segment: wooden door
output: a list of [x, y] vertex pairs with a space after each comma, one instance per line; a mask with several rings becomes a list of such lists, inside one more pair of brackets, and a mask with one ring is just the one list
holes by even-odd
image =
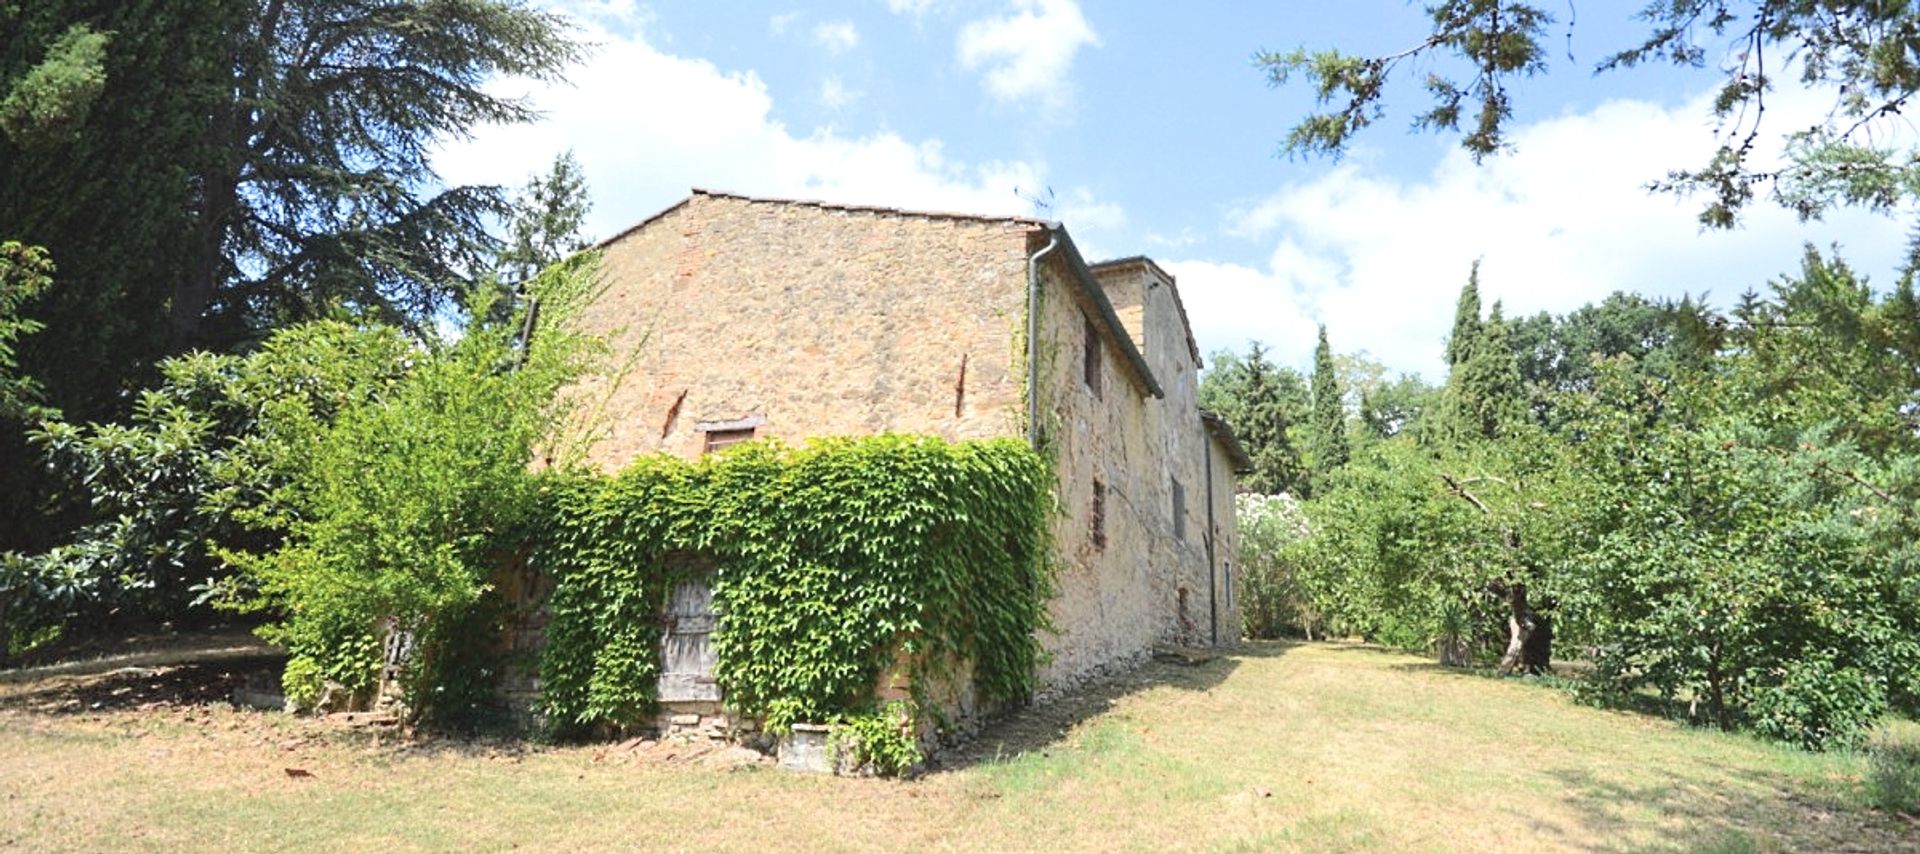
[[710, 643], [710, 636], [716, 624], [712, 603], [711, 576], [677, 582], [670, 592], [664, 621], [662, 669], [658, 685], [658, 699], [663, 702], [682, 701], [717, 701], [722, 698], [713, 674], [716, 659]]

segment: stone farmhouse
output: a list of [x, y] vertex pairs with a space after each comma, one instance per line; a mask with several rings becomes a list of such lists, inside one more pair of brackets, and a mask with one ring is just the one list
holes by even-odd
[[[605, 289], [582, 316], [585, 327], [610, 341], [616, 362], [630, 365], [621, 381], [590, 379], [582, 390], [606, 402], [590, 461], [609, 471], [657, 451], [691, 458], [747, 439], [772, 436], [796, 443], [815, 436], [893, 432], [927, 434], [955, 440], [1017, 435], [1049, 442], [1057, 454], [1061, 503], [1055, 540], [1061, 561], [1041, 682], [1045, 692], [1142, 660], [1159, 644], [1206, 645], [1236, 641], [1240, 623], [1234, 571], [1236, 474], [1250, 464], [1225, 423], [1197, 407], [1199, 356], [1173, 277], [1144, 256], [1089, 265], [1061, 225], [1047, 221], [760, 198], [695, 189], [690, 197], [601, 243]], [[701, 640], [669, 633], [661, 700], [718, 700], [700, 692]], [[670, 608], [698, 611], [706, 600], [700, 591], [675, 591]], [[698, 633], [712, 626], [688, 613], [677, 624]]]

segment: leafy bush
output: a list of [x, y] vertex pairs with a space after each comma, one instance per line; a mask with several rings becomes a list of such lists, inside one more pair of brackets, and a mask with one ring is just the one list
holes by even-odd
[[1286, 554], [1301, 568], [1298, 577], [1313, 606], [1336, 630], [1360, 633], [1374, 642], [1420, 650], [1444, 641], [1477, 645], [1505, 641], [1506, 607], [1487, 591], [1489, 583], [1542, 583], [1540, 568], [1560, 547], [1560, 472], [1552, 455], [1515, 453], [1501, 446], [1436, 454], [1404, 436], [1365, 444], [1333, 478], [1331, 490], [1304, 505], [1311, 534]]
[[926, 759], [914, 730], [920, 714], [913, 703], [895, 700], [879, 711], [867, 714], [845, 716], [836, 724], [827, 744], [830, 761], [845, 764], [854, 768], [871, 767], [876, 775], [892, 777], [907, 774]]
[[262, 634], [286, 647], [292, 659], [286, 688], [291, 695], [311, 695], [317, 675], [359, 694], [371, 688], [383, 665], [397, 666], [401, 690], [413, 714], [434, 718], [464, 710], [477, 692], [449, 688], [472, 681], [471, 668], [488, 666], [469, 653], [497, 643], [476, 613], [505, 554], [515, 548], [536, 505], [538, 477], [530, 471], [538, 446], [552, 436], [567, 408], [557, 392], [589, 363], [592, 342], [567, 330], [567, 320], [593, 283], [592, 256], [580, 256], [543, 274], [535, 284], [545, 326], [523, 352], [516, 340], [519, 323], [477, 324], [456, 340], [412, 352], [408, 370], [380, 395], [351, 402], [326, 426], [262, 449], [268, 468], [286, 473], [285, 482], [247, 516], [258, 524], [284, 528], [285, 539], [267, 553], [226, 552], [260, 593], [245, 604], [279, 616]]
[[116, 620], [189, 620], [213, 616], [212, 604], [245, 597], [244, 581], [212, 553], [219, 549], [268, 549], [278, 542], [282, 527], [251, 518], [262, 502], [289, 481], [294, 460], [288, 449], [311, 442], [341, 411], [381, 397], [406, 370], [414, 349], [397, 330], [324, 321], [287, 328], [246, 356], [191, 353], [163, 362], [161, 384], [140, 394], [126, 424], [76, 425], [57, 420], [45, 421], [33, 437], [71, 493], [88, 498], [97, 520], [78, 531], [73, 543], [0, 565], [0, 599], [11, 601], [16, 621], [31, 618], [46, 626], [83, 625], [97, 630]]
[[[1712, 376], [1658, 389], [1665, 417], [1651, 424], [1636, 407], [1589, 400], [1575, 421], [1589, 437], [1579, 448], [1593, 489], [1586, 503], [1589, 546], [1570, 556], [1561, 584], [1569, 610], [1579, 616], [1595, 650], [1595, 676], [1619, 696], [1647, 688], [1687, 707], [1691, 716], [1726, 728], [1747, 727], [1764, 736], [1815, 749], [1852, 746], [1889, 708], [1890, 698], [1920, 665], [1920, 641], [1897, 575], [1874, 561], [1870, 535], [1815, 472], [1824, 453], [1811, 441], [1789, 451], [1759, 443], [1744, 424], [1724, 419], [1726, 387]], [[1612, 371], [1603, 372], [1600, 395], [1640, 395], [1639, 383]]]
[[693, 462], [664, 457], [643, 458], [614, 478], [573, 475], [553, 483], [532, 561], [555, 580], [541, 674], [546, 710], [563, 727], [636, 724], [651, 713], [658, 668], [658, 618], [672, 582], [710, 566], [719, 625], [711, 638], [718, 661], [715, 675], [731, 704], [777, 729], [795, 722], [834, 720], [872, 708], [877, 679], [902, 655], [917, 691], [961, 661], [972, 663], [975, 683], [988, 700], [1011, 700], [1030, 694], [1049, 585], [1047, 523], [1051, 507], [1051, 469], [1035, 451], [1014, 440], [951, 443], [928, 437], [886, 435], [816, 440], [802, 449], [762, 440]]
[[1301, 545], [1309, 533], [1306, 516], [1297, 501], [1285, 493], [1272, 496], [1244, 492], [1236, 497], [1236, 517], [1239, 525], [1238, 592], [1245, 637], [1267, 639], [1293, 635], [1313, 636], [1317, 631], [1324, 631], [1323, 622], [1306, 586]]

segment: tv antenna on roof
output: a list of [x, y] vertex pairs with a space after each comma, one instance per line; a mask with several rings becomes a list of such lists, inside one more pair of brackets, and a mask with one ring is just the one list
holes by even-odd
[[1029, 204], [1037, 218], [1044, 219], [1053, 219], [1055, 194], [1050, 186], [1044, 187], [1044, 194], [1023, 192], [1017, 185], [1013, 190], [1016, 196]]

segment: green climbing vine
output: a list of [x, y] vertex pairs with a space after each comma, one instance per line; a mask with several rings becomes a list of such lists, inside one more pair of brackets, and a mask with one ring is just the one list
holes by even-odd
[[643, 458], [616, 476], [556, 475], [547, 487], [544, 525], [532, 559], [555, 580], [541, 670], [545, 712], [561, 728], [640, 723], [653, 712], [663, 607], [674, 581], [710, 571], [718, 626], [712, 638], [718, 681], [730, 706], [779, 730], [795, 722], [840, 720], [876, 712], [875, 686], [890, 667], [904, 666], [916, 692], [953, 674], [956, 663], [969, 662], [975, 687], [990, 702], [1030, 695], [1051, 584], [1048, 524], [1052, 508], [1052, 467], [1014, 438], [955, 443], [918, 435], [824, 438], [798, 448], [770, 441], [747, 443], [693, 463], [663, 456]]
[[910, 773], [927, 758], [913, 732], [921, 712], [913, 702], [895, 700], [876, 712], [842, 718], [829, 737], [827, 747], [833, 763], [843, 763], [852, 768], [869, 767], [879, 776], [896, 777]]

